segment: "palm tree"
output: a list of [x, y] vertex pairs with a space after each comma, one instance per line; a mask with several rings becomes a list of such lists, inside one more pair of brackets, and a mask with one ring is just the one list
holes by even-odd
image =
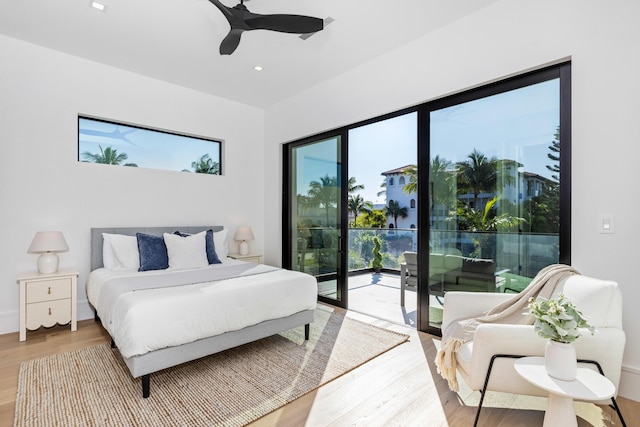
[[386, 177], [380, 185], [381, 190], [377, 193], [377, 196], [380, 197], [386, 194]]
[[408, 207], [401, 207], [397, 201], [391, 200], [388, 204], [386, 212], [386, 217], [393, 217], [394, 221], [394, 227], [397, 228], [397, 221], [398, 217], [402, 218], [406, 218], [408, 215]]
[[447, 210], [453, 208], [453, 204], [455, 200], [456, 181], [455, 176], [451, 172], [451, 162], [444, 158], [440, 158], [438, 154], [432, 160], [430, 165], [429, 174], [431, 205], [432, 211], [439, 204], [444, 205]]
[[311, 181], [309, 185], [308, 195], [312, 204], [319, 207], [323, 207], [326, 211], [326, 225], [329, 226], [329, 211], [331, 207], [337, 206], [337, 177], [329, 177], [329, 175], [325, 175], [324, 177], [320, 177], [320, 181]]
[[459, 201], [456, 213], [457, 217], [449, 217], [448, 220], [456, 220], [460, 230], [466, 230], [477, 233], [478, 245], [474, 254], [486, 258], [494, 258], [495, 254], [495, 242], [490, 238], [499, 229], [519, 225], [520, 223], [525, 222], [524, 218], [513, 216], [506, 212], [496, 215], [494, 208], [501, 196], [497, 195], [488, 201], [482, 210], [471, 207]]
[[411, 166], [404, 171], [405, 174], [409, 175], [409, 182], [403, 186], [403, 192], [406, 194], [417, 193], [418, 185], [417, 179], [418, 177], [418, 170], [416, 166]]
[[348, 194], [350, 195], [358, 191], [363, 190], [364, 190], [365, 186], [361, 184], [356, 184], [356, 178], [354, 177], [350, 177], [348, 181]]
[[[110, 146], [104, 149], [99, 144], [100, 153], [96, 153], [84, 152], [82, 154], [86, 162], [90, 162], [102, 164], [120, 165], [123, 162], [129, 157], [126, 153], [122, 153], [118, 154], [116, 149], [114, 149]], [[132, 163], [128, 163], [124, 166], [137, 166], [136, 164]]]
[[348, 202], [348, 211], [354, 214], [354, 219], [353, 223], [354, 226], [360, 213], [367, 213], [371, 212], [373, 208], [373, 204], [369, 201], [365, 201], [360, 195], [350, 195]]
[[456, 210], [457, 218], [451, 217], [452, 220], [457, 220], [460, 227], [466, 230], [474, 232], [495, 232], [501, 227], [506, 227], [513, 226], [525, 221], [523, 218], [513, 216], [508, 213], [503, 213], [499, 215], [495, 215], [492, 210], [500, 198], [500, 196], [495, 196], [487, 202], [482, 210], [471, 207], [461, 202]]
[[479, 194], [485, 192], [492, 192], [496, 190], [498, 162], [495, 157], [488, 158], [475, 148], [472, 153], [467, 156], [468, 160], [457, 163], [458, 171], [458, 178], [459, 190], [463, 192], [471, 192], [474, 196], [474, 206], [477, 206], [477, 202]]
[[220, 166], [218, 162], [214, 162], [210, 157], [209, 154], [203, 154], [198, 160], [191, 163], [191, 166], [195, 173], [212, 174], [216, 175], [220, 174]]
[[367, 213], [371, 212], [373, 208], [373, 204], [369, 201], [365, 201], [360, 195], [354, 195], [355, 192], [365, 189], [365, 186], [361, 184], [356, 184], [356, 177], [350, 177], [348, 181], [348, 195], [349, 195], [347, 207], [348, 211], [354, 214], [353, 226], [355, 226], [357, 218], [360, 213]]

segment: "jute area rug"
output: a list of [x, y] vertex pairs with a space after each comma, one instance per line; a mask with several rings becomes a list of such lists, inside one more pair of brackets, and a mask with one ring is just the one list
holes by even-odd
[[156, 373], [151, 375], [151, 397], [142, 399], [140, 379], [133, 379], [116, 349], [111, 349], [108, 343], [71, 352], [24, 362], [20, 369], [14, 421], [15, 426], [241, 426], [253, 421], [359, 366], [407, 340], [408, 336], [360, 322], [335, 313], [331, 308], [319, 305], [310, 332], [310, 340], [305, 343], [303, 327]]

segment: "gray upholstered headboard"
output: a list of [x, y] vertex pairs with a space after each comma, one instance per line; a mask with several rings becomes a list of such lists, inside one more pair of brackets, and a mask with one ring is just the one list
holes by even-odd
[[171, 226], [169, 227], [123, 227], [101, 228], [91, 228], [91, 271], [103, 267], [103, 238], [102, 233], [130, 235], [135, 236], [138, 232], [147, 234], [158, 235], [165, 233], [171, 233], [178, 231], [192, 234], [211, 229], [215, 232], [223, 229], [223, 226]]

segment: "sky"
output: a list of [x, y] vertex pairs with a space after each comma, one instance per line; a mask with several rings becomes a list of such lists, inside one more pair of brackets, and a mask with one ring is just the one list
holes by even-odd
[[361, 184], [366, 187], [358, 193], [366, 200], [376, 204], [385, 204], [385, 196], [376, 196], [382, 189], [379, 185], [384, 182], [384, 178], [380, 173], [411, 164], [417, 164], [417, 113], [410, 113], [405, 115], [372, 124], [351, 130], [349, 134], [349, 168], [348, 173], [349, 177], [356, 177], [356, 184]]
[[[457, 105], [432, 112], [430, 118], [431, 159], [437, 155], [452, 162], [464, 161], [475, 147], [486, 156], [519, 161], [523, 166], [520, 171], [532, 172], [549, 178], [552, 173], [545, 167], [553, 163], [547, 156], [559, 123], [559, 80], [555, 79], [508, 92]], [[417, 113], [401, 116], [351, 130], [349, 134], [349, 177], [356, 177], [356, 182], [366, 187], [358, 193], [366, 200], [376, 203], [385, 203], [384, 196], [377, 196], [383, 181], [382, 172], [417, 163]]]
[[128, 157], [123, 163], [135, 163], [139, 167], [179, 171], [186, 169], [192, 171], [191, 163], [198, 160], [203, 154], [208, 154], [213, 161], [219, 163], [219, 143], [209, 140], [157, 131], [83, 118], [79, 118], [79, 159], [84, 160], [82, 153], [87, 152], [96, 154], [100, 152], [100, 146], [103, 150], [110, 146], [119, 153], [125, 153]]

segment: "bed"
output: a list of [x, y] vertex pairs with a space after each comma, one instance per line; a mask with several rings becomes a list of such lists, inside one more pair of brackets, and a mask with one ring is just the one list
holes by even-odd
[[[317, 282], [314, 277], [304, 273], [236, 260], [226, 257], [226, 231], [220, 226], [91, 228], [91, 272], [87, 280], [87, 295], [96, 317], [111, 336], [113, 347], [117, 347], [132, 376], [141, 379], [143, 398], [150, 396], [150, 378], [152, 373], [298, 327], [305, 327], [305, 339], [308, 339], [309, 325], [313, 321], [317, 298]], [[160, 241], [165, 241], [171, 268], [150, 268], [156, 261], [149, 263], [149, 245], [156, 245]], [[203, 262], [211, 261], [211, 251], [215, 244], [214, 258], [220, 261], [204, 266], [200, 262], [201, 252], [191, 253], [182, 248], [188, 243], [193, 249], [196, 239], [208, 239]], [[133, 253], [132, 241], [137, 241], [140, 252]], [[132, 265], [138, 255], [139, 265]]]

